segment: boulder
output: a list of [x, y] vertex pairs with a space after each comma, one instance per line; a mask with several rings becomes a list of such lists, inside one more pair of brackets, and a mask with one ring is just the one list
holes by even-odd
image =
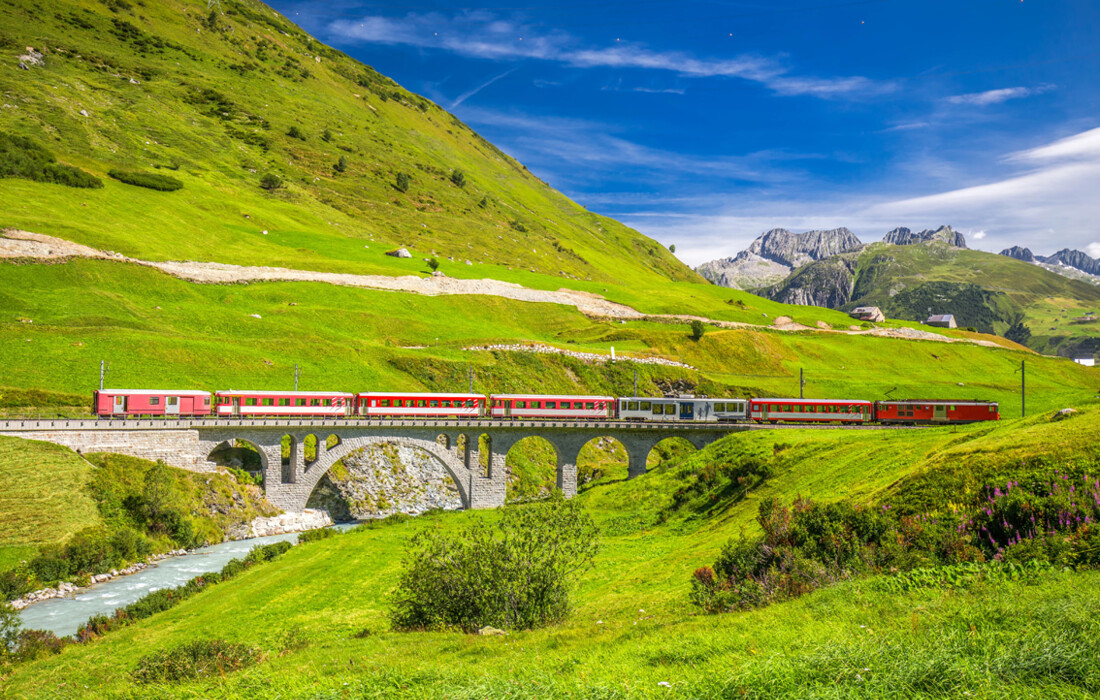
[[407, 249], [402, 247], [391, 251], [386, 252], [386, 255], [399, 258], [412, 258], [411, 253]]

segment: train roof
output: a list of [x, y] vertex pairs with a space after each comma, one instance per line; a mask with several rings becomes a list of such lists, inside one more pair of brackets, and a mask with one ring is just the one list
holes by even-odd
[[868, 400], [858, 399], [810, 399], [790, 398], [762, 397], [753, 399], [753, 401], [783, 402], [792, 403], [817, 404], [834, 404], [838, 403], [851, 404], [871, 404], [872, 402]]
[[485, 394], [467, 393], [444, 393], [422, 392], [360, 392], [356, 395], [360, 397], [413, 397], [438, 398], [485, 399]]
[[626, 400], [633, 401], [712, 401], [724, 402], [735, 401], [748, 401], [749, 399], [741, 397], [706, 397], [694, 396], [664, 397], [624, 396], [619, 398], [620, 401]]
[[891, 404], [923, 404], [938, 405], [942, 404], [959, 405], [998, 405], [996, 401], [973, 399], [885, 399], [877, 401], [878, 403]]
[[198, 390], [151, 390], [129, 389], [102, 389], [96, 391], [96, 393], [109, 394], [144, 395], [162, 395], [185, 396], [211, 396], [210, 392]]
[[555, 395], [533, 394], [491, 394], [489, 398], [494, 399], [531, 400], [597, 400], [614, 401], [616, 397], [608, 396], [582, 395]]
[[221, 390], [214, 392], [219, 395], [244, 395], [274, 397], [286, 397], [293, 396], [310, 397], [314, 396], [319, 397], [329, 397], [333, 396], [350, 397], [355, 395], [345, 392], [302, 391], [264, 391], [242, 390], [231, 390]]

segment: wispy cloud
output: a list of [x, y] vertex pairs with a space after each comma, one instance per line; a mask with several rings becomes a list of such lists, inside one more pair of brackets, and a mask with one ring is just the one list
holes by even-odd
[[515, 72], [519, 68], [514, 68], [497, 75], [472, 89], [458, 96], [451, 104], [450, 109], [453, 110], [462, 104], [468, 99], [472, 97], [491, 85], [500, 80]]
[[685, 51], [654, 50], [642, 45], [618, 41], [610, 47], [587, 47], [570, 34], [560, 31], [541, 33], [533, 27], [483, 11], [471, 11], [450, 16], [435, 12], [394, 17], [368, 16], [356, 21], [340, 20], [327, 25], [329, 32], [346, 40], [389, 45], [404, 45], [442, 50], [470, 57], [493, 60], [528, 59], [550, 61], [577, 68], [622, 68], [662, 71], [690, 78], [720, 77], [741, 79], [762, 85], [780, 95], [809, 95], [824, 98], [861, 95], [891, 91], [896, 86], [859, 76], [828, 78], [795, 75], [777, 59], [763, 56], [741, 55], [727, 58], [697, 57]]
[[1044, 93], [1055, 88], [1050, 85], [1043, 85], [1036, 87], [1015, 87], [989, 90], [984, 92], [970, 93], [952, 96], [947, 98], [947, 102], [957, 105], [986, 106], [1003, 103], [1010, 100], [1023, 98]]

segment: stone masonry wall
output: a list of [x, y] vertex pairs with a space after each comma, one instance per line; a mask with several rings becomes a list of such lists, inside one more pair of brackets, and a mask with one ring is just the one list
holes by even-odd
[[198, 472], [216, 471], [216, 465], [206, 460], [207, 452], [202, 451], [198, 432], [193, 430], [140, 430], [130, 431], [108, 430], [101, 431], [91, 430], [47, 430], [41, 431], [4, 432], [6, 436], [49, 442], [65, 446], [79, 453], [107, 452], [123, 454], [153, 461], [162, 460], [171, 466]]

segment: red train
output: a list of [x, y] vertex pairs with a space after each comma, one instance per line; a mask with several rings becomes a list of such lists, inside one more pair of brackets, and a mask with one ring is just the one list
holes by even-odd
[[206, 392], [202, 391], [101, 390], [94, 393], [93, 412], [100, 417], [173, 416], [264, 417], [416, 418], [616, 420], [669, 423], [692, 422], [737, 422], [815, 424], [956, 424], [999, 419], [998, 403], [985, 401], [916, 399], [872, 401], [860, 400], [771, 398], [743, 399], [689, 397], [630, 397], [521, 394], [482, 395], [467, 393], [389, 392], [329, 392], [229, 391]]

